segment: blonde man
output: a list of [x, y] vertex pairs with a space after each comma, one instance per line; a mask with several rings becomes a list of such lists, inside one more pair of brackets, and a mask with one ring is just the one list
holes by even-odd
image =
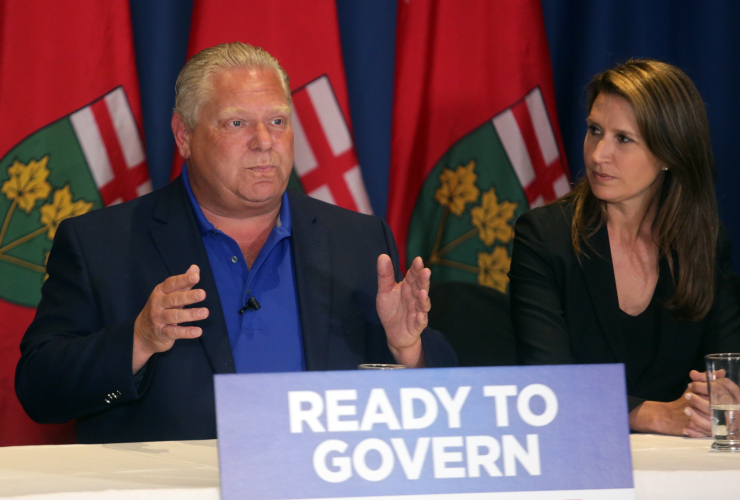
[[412, 367], [454, 365], [455, 355], [440, 333], [426, 330], [430, 271], [417, 258], [405, 278], [396, 275], [397, 252], [391, 231], [382, 220], [335, 207], [286, 190], [293, 161], [292, 111], [287, 76], [267, 51], [236, 42], [205, 50], [188, 61], [179, 78], [172, 128], [180, 154], [187, 160], [181, 176], [166, 188], [133, 201], [61, 223], [48, 263], [48, 278], [36, 319], [23, 338], [15, 389], [29, 416], [42, 423], [76, 419], [79, 442], [108, 442], [216, 438], [212, 375], [219, 373], [351, 369], [364, 362], [396, 362]]

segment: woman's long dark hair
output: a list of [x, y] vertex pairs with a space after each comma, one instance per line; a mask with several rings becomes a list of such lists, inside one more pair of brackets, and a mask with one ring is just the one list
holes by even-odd
[[[600, 93], [622, 96], [630, 102], [641, 134], [653, 155], [668, 167], [658, 201], [658, 210], [652, 225], [660, 258], [665, 258], [669, 265], [675, 286], [675, 294], [665, 304], [680, 320], [699, 320], [708, 313], [713, 303], [715, 256], [719, 224], [714, 186], [715, 172], [707, 117], [702, 99], [692, 81], [679, 68], [654, 60], [632, 60], [593, 77], [588, 86], [588, 112]], [[572, 239], [577, 256], [583, 253], [582, 242], [587, 242], [607, 221], [606, 203], [593, 196], [588, 180], [585, 176], [565, 198], [573, 206]]]

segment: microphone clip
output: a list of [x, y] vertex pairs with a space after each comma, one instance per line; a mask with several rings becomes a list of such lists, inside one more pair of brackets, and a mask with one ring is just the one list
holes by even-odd
[[261, 308], [261, 306], [257, 300], [255, 296], [249, 298], [245, 306], [243, 307], [239, 310], [239, 314], [242, 314], [248, 310], [253, 311], [255, 311]]

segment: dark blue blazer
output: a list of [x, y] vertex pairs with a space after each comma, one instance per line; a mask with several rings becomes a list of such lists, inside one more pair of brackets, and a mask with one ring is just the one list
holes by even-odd
[[[213, 374], [236, 371], [218, 292], [204, 247], [180, 177], [165, 188], [139, 199], [66, 220], [59, 225], [47, 266], [48, 275], [35, 319], [21, 342], [21, 357], [16, 370], [16, 392], [26, 412], [37, 422], [52, 423], [76, 419], [78, 442], [85, 443], [202, 439], [216, 438]], [[376, 259], [382, 253], [389, 254], [398, 270], [397, 249], [390, 229], [382, 219], [345, 210], [289, 191], [292, 226], [292, 247], [307, 370], [350, 370], [365, 362], [394, 362], [374, 306], [377, 287]], [[192, 263], [201, 267], [200, 287], [206, 291], [209, 317], [197, 324], [203, 328], [202, 338], [176, 341], [172, 350], [151, 357], [137, 386], [131, 369], [134, 322], [155, 286], [170, 276], [184, 273]], [[430, 329], [421, 334], [428, 366], [453, 366], [457, 357], [442, 335]]]

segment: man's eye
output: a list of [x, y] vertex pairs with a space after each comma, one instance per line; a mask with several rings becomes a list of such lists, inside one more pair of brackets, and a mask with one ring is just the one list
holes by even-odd
[[233, 120], [232, 122], [231, 120], [231, 125], [235, 127], [237, 127], [241, 126], [242, 122], [239, 120]]
[[283, 125], [285, 122], [285, 120], [281, 118], [276, 118], [278, 119], [274, 119], [273, 122], [276, 125]]

